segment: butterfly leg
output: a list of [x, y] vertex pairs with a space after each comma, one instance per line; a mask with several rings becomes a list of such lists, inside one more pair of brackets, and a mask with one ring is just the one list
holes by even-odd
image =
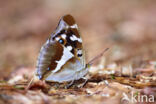
[[65, 86], [65, 89], [67, 89], [71, 87], [73, 85], [74, 81], [73, 79], [70, 83]]
[[88, 78], [84, 77], [81, 78], [85, 81], [80, 85], [77, 87], [81, 88], [84, 87], [86, 84], [88, 80]]

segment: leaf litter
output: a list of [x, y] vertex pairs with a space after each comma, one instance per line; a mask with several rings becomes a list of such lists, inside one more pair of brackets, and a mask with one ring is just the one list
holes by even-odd
[[[65, 104], [74, 103], [90, 102], [94, 101], [94, 103], [107, 102], [117, 100], [120, 104], [120, 100], [123, 96], [123, 94], [130, 94], [132, 91], [138, 93], [138, 92], [144, 94], [148, 95], [152, 94], [156, 96], [154, 92], [156, 91], [155, 86], [156, 88], [155, 66], [152, 65], [154, 64], [149, 64], [149, 69], [138, 69], [137, 74], [135, 72], [127, 71], [123, 72], [122, 70], [126, 68], [130, 70], [132, 70], [130, 66], [129, 66], [122, 68], [117, 65], [113, 63], [114, 64], [106, 65], [108, 66], [99, 67], [99, 65], [92, 67], [91, 68], [87, 77], [89, 78], [87, 83], [84, 87], [80, 88], [76, 87], [83, 82], [82, 80], [76, 81], [75, 81], [74, 85], [69, 88], [70, 89], [66, 89], [63, 87], [67, 84], [51, 83], [46, 83], [42, 81], [39, 81], [32, 84], [29, 90], [25, 90], [29, 81], [29, 78], [25, 77], [20, 77], [22, 75], [18, 74], [15, 77], [19, 77], [19, 78], [11, 79], [7, 81], [1, 80], [0, 83], [0, 98], [1, 98], [3, 102], [11, 103], [36, 104], [34, 103], [43, 104], [49, 104], [53, 103], [57, 104], [61, 102], [64, 102]], [[142, 74], [144, 73], [150, 73], [150, 75]], [[27, 74], [29, 73], [24, 73]]]

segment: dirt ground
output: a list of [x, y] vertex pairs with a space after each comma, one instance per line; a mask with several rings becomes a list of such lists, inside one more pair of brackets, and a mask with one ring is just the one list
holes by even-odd
[[[5, 0], [0, 0], [0, 75], [0, 104], [57, 104], [61, 103], [66, 104], [137, 104], [156, 104], [156, 18], [156, 0], [103, 0], [86, 0], [82, 1], [74, 0], [64, 0], [60, 1], [54, 0], [19, 0], [13, 1]], [[106, 48], [110, 49], [95, 63], [91, 66], [87, 75], [88, 81], [84, 87], [78, 87], [82, 84], [83, 80], [75, 81], [74, 85], [68, 89], [64, 88], [65, 84], [53, 83], [44, 83], [44, 81], [40, 81], [33, 83], [27, 91], [25, 89], [30, 80], [33, 76], [35, 69], [38, 54], [41, 47], [46, 40], [55, 29], [61, 17], [66, 14], [71, 14], [75, 19], [80, 29], [81, 34], [86, 53], [86, 60], [87, 62], [97, 55]]]

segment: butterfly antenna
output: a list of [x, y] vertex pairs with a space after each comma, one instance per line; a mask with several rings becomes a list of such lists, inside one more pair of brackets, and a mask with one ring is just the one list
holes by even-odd
[[96, 56], [91, 60], [88, 62], [87, 66], [91, 66], [95, 61], [96, 60], [103, 56], [103, 54], [110, 48], [105, 48], [107, 49], [104, 49], [101, 53]]
[[30, 87], [32, 84], [34, 80], [34, 76], [33, 79], [32, 77], [26, 88], [25, 87], [26, 92]]

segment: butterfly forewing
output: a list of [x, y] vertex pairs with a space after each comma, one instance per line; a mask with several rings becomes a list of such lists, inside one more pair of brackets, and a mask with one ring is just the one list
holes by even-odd
[[70, 51], [74, 54], [75, 58], [76, 56], [79, 60], [80, 56], [81, 58], [83, 53], [82, 51], [83, 49], [82, 44], [82, 40], [79, 32], [78, 27], [74, 19], [71, 15], [67, 15], [62, 17], [56, 30], [54, 36], [53, 34], [53, 39], [59, 42], [64, 46], [70, 50], [68, 51]]

